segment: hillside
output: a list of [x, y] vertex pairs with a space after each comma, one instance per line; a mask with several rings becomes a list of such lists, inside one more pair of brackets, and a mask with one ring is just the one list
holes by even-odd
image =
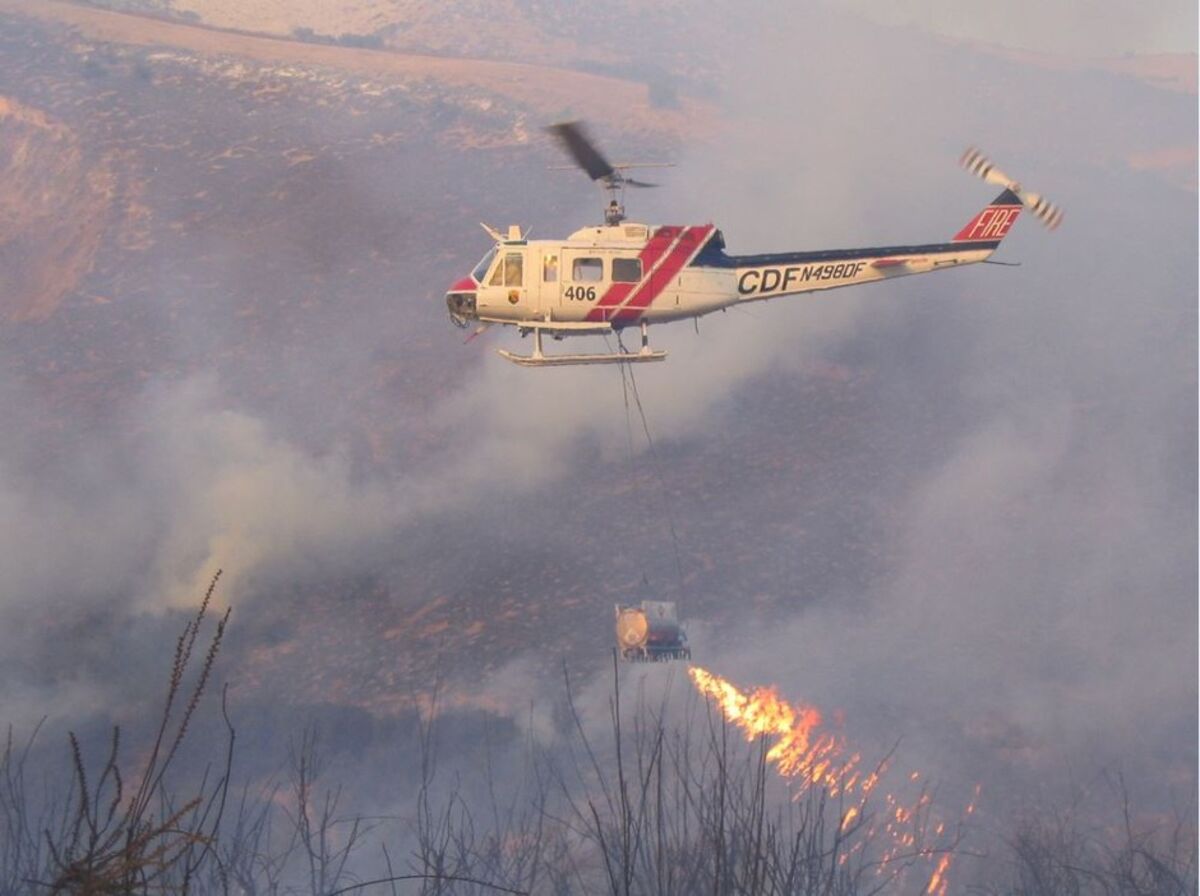
[[[498, 221], [529, 202], [530, 188], [558, 156], [537, 138], [539, 125], [565, 112], [553, 97], [582, 96], [611, 139], [648, 156], [705, 127], [703, 106], [659, 113], [646, 105], [645, 86], [584, 73], [541, 70], [553, 90], [532, 90], [528, 66], [424, 58], [235, 35], [49, 2], [34, 16], [0, 13], [0, 135], [7, 163], [0, 171], [3, 355], [10, 384], [38, 397], [23, 403], [24, 430], [50, 459], [69, 457], [78, 438], [107, 442], [143, 399], [147, 383], [184, 380], [215, 369], [244, 405], [269, 416], [311, 451], [346, 451], [355, 467], [376, 476], [440, 450], [419, 416], [454, 388], [455, 352], [439, 290], [482, 251], [476, 216]], [[491, 645], [476, 652], [479, 663], [494, 668], [527, 638], [528, 628], [580, 605], [565, 599], [544, 610], [541, 590], [499, 580], [448, 603], [437, 578], [453, 569], [432, 557], [407, 571], [399, 594], [383, 569], [358, 582], [317, 582], [303, 596], [322, 642], [350, 637], [345, 625], [331, 636], [322, 608], [330, 591], [348, 590], [376, 620], [382, 606], [397, 617], [379, 646], [406, 658], [398, 666], [369, 663], [334, 691], [351, 700], [391, 701], [424, 678], [436, 649], [429, 632], [449, 631], [436, 650]], [[296, 699], [318, 699], [340, 664], [293, 671], [284, 654], [255, 652], [267, 682], [283, 676]], [[300, 394], [326, 393], [330, 334], [344, 379], [321, 421]], [[490, 613], [494, 601], [504, 603], [495, 626], [459, 625], [460, 613]], [[575, 200], [589, 188], [566, 173], [551, 203]], [[588, 571], [568, 587], [602, 605], [621, 596], [599, 597]], [[428, 629], [396, 626], [416, 608], [427, 605]], [[544, 567], [525, 572], [541, 580]]]
[[[704, 662], [839, 708], [888, 744], [905, 735], [950, 774], [1027, 781], [1105, 735], [1104, 749], [1188, 778], [1195, 743], [1180, 699], [1194, 618], [1195, 102], [1179, 65], [1076, 65], [876, 28], [823, 6], [795, 27], [617, 2], [592, 19], [570, 4], [294, 3], [0, 1], [0, 499], [11, 597], [0, 608], [0, 694], [36, 720], [49, 700], [119, 713], [146, 697], [154, 631], [220, 566], [236, 620], [225, 657], [242, 706], [351, 707], [393, 719], [441, 681], [446, 704], [515, 716], [571, 662], [585, 679], [606, 667], [614, 603], [679, 598]], [[654, 222], [716, 220], [737, 253], [939, 239], [995, 194], [952, 168], [969, 141], [1067, 209], [1056, 234], [1022, 219], [1001, 256], [1022, 266], [980, 268], [730, 313], [662, 330], [672, 360], [639, 376], [636, 397], [615, 370], [517, 372], [493, 356], [518, 338], [496, 329], [466, 345], [447, 319], [442, 292], [489, 247], [476, 222], [530, 224], [539, 236], [565, 233], [599, 214], [598, 196], [541, 134], [546, 122], [586, 117], [614, 156], [680, 161], [661, 188], [640, 193], [634, 214]], [[641, 403], [656, 441], [650, 453], [636, 408]], [[710, 52], [724, 39], [745, 48], [739, 55]]]

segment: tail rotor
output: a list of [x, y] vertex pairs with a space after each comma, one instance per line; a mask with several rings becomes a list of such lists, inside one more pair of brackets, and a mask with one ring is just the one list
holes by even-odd
[[1000, 186], [1012, 191], [1020, 200], [1048, 229], [1055, 230], [1063, 219], [1063, 210], [1038, 193], [1023, 190], [1020, 184], [995, 167], [993, 163], [977, 149], [972, 147], [967, 149], [961, 158], [960, 163], [964, 169], [989, 183]]

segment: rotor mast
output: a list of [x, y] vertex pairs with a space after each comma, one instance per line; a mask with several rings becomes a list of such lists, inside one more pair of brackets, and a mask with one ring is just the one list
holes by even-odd
[[605, 225], [618, 226], [626, 217], [623, 203], [624, 187], [629, 186], [641, 188], [654, 187], [658, 184], [643, 182], [626, 176], [623, 172], [635, 168], [652, 168], [673, 167], [673, 163], [629, 163], [613, 164], [608, 161], [589, 138], [581, 122], [569, 121], [549, 126], [546, 130], [557, 139], [571, 158], [593, 181], [598, 182], [608, 195], [609, 200], [604, 213]]

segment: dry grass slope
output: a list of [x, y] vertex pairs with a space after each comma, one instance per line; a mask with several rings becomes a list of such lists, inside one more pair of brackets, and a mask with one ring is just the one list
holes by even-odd
[[[393, 82], [432, 81], [454, 89], [485, 89], [525, 106], [547, 121], [583, 114], [600, 123], [616, 124], [628, 131], [693, 136], [704, 133], [714, 127], [715, 111], [708, 103], [685, 97], [672, 109], [652, 105], [647, 84], [550, 66], [463, 57], [463, 48], [428, 46], [433, 51], [457, 50], [454, 56], [423, 55], [257, 36], [78, 5], [60, 0], [45, 0], [33, 6], [19, 0], [0, 0], [0, 12], [66, 25], [92, 40], [130, 45], [170, 47], [205, 56], [235, 56], [267, 64], [326, 68]], [[525, 54], [514, 52], [512, 58], [527, 58]]]
[[110, 161], [87, 162], [76, 134], [41, 111], [0, 94], [0, 143], [6, 150], [0, 164], [0, 317], [13, 321], [45, 319], [51, 315], [65, 296], [75, 290], [93, 265], [110, 213], [114, 189], [114, 174]]

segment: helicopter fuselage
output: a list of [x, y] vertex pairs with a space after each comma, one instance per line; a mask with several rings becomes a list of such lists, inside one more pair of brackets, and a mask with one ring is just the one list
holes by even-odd
[[500, 239], [471, 275], [453, 284], [446, 299], [455, 322], [466, 325], [472, 320], [536, 329], [556, 336], [600, 332], [701, 316], [741, 303], [850, 286], [980, 262], [993, 252], [1020, 212], [1019, 199], [1002, 196], [978, 215], [950, 243], [737, 256], [726, 254], [723, 236], [712, 224], [650, 226], [631, 222], [579, 229], [565, 240]]
[[[451, 318], [457, 326], [503, 324], [516, 326], [522, 335], [533, 334], [533, 353], [524, 356], [500, 349], [499, 354], [523, 367], [663, 360], [667, 352], [649, 348], [648, 325], [701, 316], [742, 303], [865, 284], [984, 262], [993, 253], [1026, 206], [1051, 230], [1061, 223], [1062, 211], [1042, 195], [1025, 191], [975, 149], [967, 149], [959, 163], [987, 182], [1004, 186], [1003, 192], [969, 221], [949, 242], [752, 255], [728, 255], [722, 234], [712, 224], [654, 227], [625, 220], [621, 198], [626, 188], [655, 186], [627, 176], [628, 169], [658, 166], [653, 163], [610, 163], [593, 143], [581, 122], [568, 120], [548, 128], [577, 166], [610, 195], [603, 226], [581, 228], [565, 240], [528, 241], [515, 225], [504, 235], [484, 225], [496, 244], [468, 276], [453, 284], [445, 297]], [[629, 353], [618, 338], [619, 351], [567, 355], [543, 353], [543, 335], [559, 339], [572, 335], [616, 333], [630, 325], [641, 330], [641, 351]]]

